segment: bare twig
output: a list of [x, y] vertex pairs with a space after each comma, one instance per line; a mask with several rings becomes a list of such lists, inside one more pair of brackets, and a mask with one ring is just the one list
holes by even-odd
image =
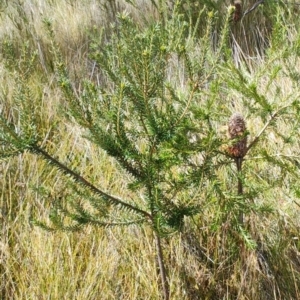
[[244, 12], [243, 17], [250, 13], [257, 8], [260, 4], [264, 3], [265, 0], [260, 0], [256, 2], [251, 8]]
[[274, 113], [273, 113], [268, 121], [261, 130], [251, 143], [249, 144], [247, 148], [246, 153], [257, 143], [261, 136], [265, 131], [273, 120], [278, 116], [279, 112], [288, 107], [289, 105], [285, 106], [284, 106], [279, 109]]

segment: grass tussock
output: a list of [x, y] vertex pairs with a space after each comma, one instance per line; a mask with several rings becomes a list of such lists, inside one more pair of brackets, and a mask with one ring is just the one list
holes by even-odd
[[[236, 7], [222, 1], [183, 1], [21, 1], [17, 0], [0, 3], [0, 35], [1, 39], [0, 132], [0, 299], [231, 299], [300, 299], [300, 256], [299, 123], [300, 32], [295, 7], [287, 3], [264, 3], [240, 19], [235, 17]], [[243, 117], [243, 128], [235, 128], [234, 134], [228, 134], [228, 123], [232, 115]], [[253, 6], [254, 1], [244, 1], [242, 9], [243, 14]], [[229, 151], [243, 144], [241, 153]]]

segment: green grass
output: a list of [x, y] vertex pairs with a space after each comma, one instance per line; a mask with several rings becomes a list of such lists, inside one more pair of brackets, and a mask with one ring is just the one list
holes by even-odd
[[[235, 165], [221, 157], [215, 158], [225, 161], [215, 172], [215, 177], [206, 186], [212, 191], [208, 203], [202, 199], [209, 193], [200, 191], [193, 196], [203, 204], [201, 213], [185, 220], [185, 225], [181, 232], [172, 234], [162, 242], [169, 281], [171, 299], [300, 299], [299, 172], [299, 122], [292, 109], [279, 115], [263, 134], [257, 147], [253, 148], [244, 163], [245, 189], [249, 194], [248, 205], [266, 205], [272, 208], [272, 213], [257, 213], [254, 209], [247, 214], [247, 231], [252, 237], [247, 246], [233, 225], [235, 207], [236, 172]], [[0, 299], [161, 299], [160, 279], [156, 261], [156, 249], [153, 232], [147, 224], [124, 227], [96, 228], [88, 225], [79, 232], [47, 231], [32, 224], [31, 219], [43, 220], [48, 226], [50, 209], [56, 201], [67, 198], [74, 188], [74, 184], [40, 157], [26, 152], [4, 160], [0, 163]], [[104, 40], [109, 41], [116, 28], [116, 10], [127, 11], [141, 28], [163, 16], [149, 1], [137, 1], [136, 9], [124, 0], [114, 7], [114, 1], [38, 1], [30, 0], [1, 3], [0, 36], [2, 46], [0, 68], [1, 81], [0, 90], [1, 116], [14, 124], [16, 128], [30, 133], [36, 130], [42, 138], [42, 144], [55, 156], [102, 189], [125, 199], [135, 199], [135, 193], [126, 186], [132, 179], [113, 158], [84, 138], [85, 131], [71, 118], [67, 118], [64, 112], [69, 105], [56, 81], [55, 60], [51, 43], [56, 43], [77, 92], [81, 93], [84, 78], [89, 78], [100, 85], [106, 82], [88, 56], [92, 51], [90, 42], [103, 34]], [[291, 7], [283, 4], [276, 13], [274, 7], [260, 7], [235, 27], [230, 23], [240, 49], [233, 53], [233, 62], [224, 63], [223, 57], [212, 75], [208, 69], [202, 72], [209, 75], [201, 91], [193, 99], [199, 108], [207, 109], [212, 119], [211, 125], [219, 138], [226, 140], [227, 121], [234, 111], [243, 112], [249, 133], [248, 140], [254, 140], [269, 119], [261, 107], [262, 96], [269, 100], [274, 110], [297, 101], [300, 94], [298, 82], [300, 72], [298, 23]], [[175, 54], [170, 60], [167, 76], [184, 100], [189, 94], [189, 80], [182, 62]], [[271, 47], [263, 49], [252, 48], [242, 38], [245, 31], [266, 39]], [[201, 44], [190, 40], [190, 55], [196, 62], [201, 56]], [[192, 24], [196, 18], [188, 6], [196, 1], [185, 1], [184, 19]], [[55, 36], [52, 41], [45, 23], [50, 19]], [[203, 35], [207, 16], [204, 12], [198, 35]], [[264, 25], [272, 21], [274, 25], [271, 38]], [[210, 51], [206, 63], [210, 69], [214, 53]], [[222, 7], [214, 14], [225, 15], [226, 8]], [[257, 87], [258, 97], [251, 89], [251, 82]], [[191, 195], [187, 192], [182, 196], [188, 203]], [[195, 165], [200, 164], [201, 154], [195, 157]], [[22, 117], [23, 108], [32, 113]], [[268, 13], [273, 12], [276, 17], [268, 19]], [[217, 47], [218, 39], [213, 39], [212, 46]], [[211, 36], [222, 30], [221, 24]], [[214, 191], [217, 187], [222, 191], [222, 195]], [[207, 6], [211, 8], [213, 3], [207, 1]], [[1, 156], [5, 145], [1, 144]], [[109, 206], [105, 207], [113, 216]], [[224, 18], [217, 20], [222, 24]]]

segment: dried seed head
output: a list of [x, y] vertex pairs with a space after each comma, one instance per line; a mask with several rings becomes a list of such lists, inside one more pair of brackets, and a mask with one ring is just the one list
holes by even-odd
[[232, 141], [232, 145], [228, 147], [227, 152], [233, 157], [237, 158], [241, 158], [245, 156], [246, 155], [247, 147], [246, 125], [243, 116], [239, 113], [234, 113], [231, 117], [228, 124], [228, 130], [229, 136]]
[[233, 5], [235, 6], [235, 10], [234, 12], [233, 19], [235, 23], [241, 20], [242, 16], [242, 2], [240, 0], [236, 0]]
[[234, 113], [229, 120], [228, 127], [229, 134], [231, 139], [237, 138], [245, 133], [246, 129], [245, 121], [243, 117], [240, 113]]

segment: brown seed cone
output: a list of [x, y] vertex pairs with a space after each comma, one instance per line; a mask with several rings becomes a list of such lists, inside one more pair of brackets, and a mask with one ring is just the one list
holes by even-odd
[[242, 14], [242, 2], [240, 0], [236, 0], [233, 5], [235, 6], [235, 10], [234, 12], [233, 19], [235, 23], [241, 20], [243, 12]]
[[228, 154], [233, 157], [236, 158], [242, 158], [246, 155], [247, 147], [246, 125], [243, 116], [239, 113], [234, 113], [231, 117], [228, 124], [228, 130], [229, 136], [232, 141], [232, 143], [227, 149]]

